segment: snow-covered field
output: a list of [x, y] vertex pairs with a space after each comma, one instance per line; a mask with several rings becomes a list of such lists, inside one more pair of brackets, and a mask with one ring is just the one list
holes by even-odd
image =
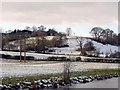
[[[65, 54], [67, 55], [59, 55], [49, 54], [45, 54], [35, 53], [31, 53], [27, 52], [26, 55], [27, 56], [32, 56], [36, 58], [37, 59], [47, 59], [49, 57], [69, 57], [69, 55]], [[8, 51], [0, 51], [0, 54], [12, 55], [13, 56], [20, 55], [20, 52], [16, 52]], [[71, 58], [75, 58], [76, 56], [77, 55], [72, 55]], [[21, 54], [24, 56], [24, 53]]]
[[[73, 38], [68, 38], [68, 40], [64, 43], [69, 45], [69, 47], [65, 48], [53, 48], [57, 51], [54, 53], [61, 54], [72, 54], [77, 55], [75, 54], [79, 55], [80, 54], [77, 50], [76, 52], [76, 49], [79, 48], [79, 43], [77, 43], [76, 37], [71, 37]], [[118, 47], [119, 49], [120, 47], [111, 45], [109, 44], [104, 45], [101, 43], [99, 43], [90, 39], [87, 39], [83, 37], [77, 39], [80, 40], [81, 40], [83, 44], [83, 46], [86, 42], [91, 41], [92, 41], [93, 45], [95, 46], [98, 51], [101, 51], [99, 52], [105, 54], [108, 53], [112, 53], [110, 52], [115, 53], [113, 52], [118, 51]]]
[[[0, 69], [2, 73], [1, 74], [0, 76], [4, 77], [7, 76], [20, 76], [27, 75], [40, 74], [44, 74], [55, 73], [59, 73], [63, 72], [63, 67], [64, 63], [60, 63], [46, 64], [37, 64], [27, 63], [29, 64], [25, 63], [10, 63], [7, 61], [0, 61], [0, 65], [2, 65], [2, 68]], [[118, 68], [118, 64], [102, 63], [96, 63], [80, 62], [72, 62], [71, 65], [71, 70], [74, 71], [83, 71], [89, 69], [97, 69], [112, 68]]]
[[[57, 73], [63, 72], [63, 63], [44, 64], [32, 64], [16, 63], [2, 62], [2, 59], [0, 62], [0, 65], [2, 69], [0, 69], [1, 71], [0, 76], [20, 76], [25, 75], [40, 74]], [[49, 57], [61, 57], [65, 56], [66, 57], [70, 57], [68, 54], [72, 54], [71, 55], [71, 58], [77, 57], [75, 56], [79, 56], [80, 52], [77, 52], [76, 49], [79, 48], [76, 38], [77, 37], [72, 37], [74, 38], [68, 38], [68, 40], [64, 43], [69, 45], [69, 47], [65, 48], [56, 48], [56, 47], [52, 49], [55, 49], [55, 53], [54, 51], [53, 53], [58, 55], [49, 54], [45, 54], [31, 53], [27, 52], [26, 55], [29, 56], [33, 56], [38, 59], [47, 59]], [[80, 62], [73, 62], [72, 65], [72, 70], [75, 71], [80, 71], [90, 69], [95, 69], [112, 68], [118, 68], [118, 64], [102, 63], [96, 63]], [[98, 43], [94, 41], [92, 41], [94, 45], [102, 54], [102, 51], [105, 55], [105, 53], [118, 51], [118, 47], [117, 46], [113, 46], [108, 44], [109, 45], [104, 45], [100, 43]], [[20, 55], [20, 53], [18, 52], [4, 51], [0, 51], [0, 54], [6, 54], [15, 56], [16, 55]], [[91, 41], [90, 39], [82, 38], [81, 39], [83, 43], [83, 44], [87, 42], [87, 41]], [[64, 54], [65, 55], [60, 55], [60, 54]]]
[[[120, 47], [108, 44], [104, 45], [101, 43], [99, 43], [90, 39], [83, 37], [78, 37], [78, 39], [76, 39], [76, 36], [70, 36], [72, 37], [67, 37], [67, 39], [64, 43], [64, 44], [68, 44], [70, 46], [68, 47], [60, 48], [54, 47], [50, 49], [54, 49], [56, 51], [51, 53], [56, 54], [59, 54], [60, 57], [60, 55], [61, 53], [63, 57], [63, 55], [69, 55], [67, 54], [72, 55], [79, 55], [80, 53], [79, 51], [75, 51], [79, 48], [79, 45], [78, 40], [82, 42], [83, 44], [83, 45], [87, 42], [92, 41], [93, 45], [96, 47], [97, 51], [101, 51], [99, 52], [104, 54], [108, 53], [106, 54], [111, 53], [113, 53], [119, 50], [117, 49], [120, 48]], [[43, 59], [49, 56], [52, 56], [50, 55], [44, 54], [46, 55], [42, 54], [43, 55], [31, 53], [27, 53], [27, 55], [33, 55], [37, 58], [39, 58]], [[12, 54], [17, 55], [20, 53], [14, 52], [16, 53], [11, 52], [11, 54], [10, 52], [2, 52], [8, 54], [8, 53], [11, 55]], [[50, 39], [54, 37], [52, 36], [47, 37], [45, 37]], [[0, 52], [1, 54], [1, 50]], [[56, 55], [57, 57], [58, 55]]]
[[[72, 57], [81, 55], [80, 54], [80, 52], [79, 51], [75, 51], [79, 48], [79, 43], [77, 43], [76, 37], [68, 37], [68, 40], [64, 43], [69, 45], [69, 47], [61, 48], [56, 48], [58, 47], [50, 48], [55, 50], [55, 52], [53, 52], [53, 54], [45, 54], [31, 53], [27, 52], [27, 56], [33, 56], [38, 59], [47, 59], [47, 58], [52, 56], [57, 57], [61, 57], [66, 56], [64, 57], [69, 57], [70, 54], [71, 56]], [[92, 41], [94, 45], [97, 49], [99, 52], [104, 54], [113, 52], [118, 51], [118, 47], [119, 49], [120, 47], [115, 46], [107, 44], [108, 45], [104, 45], [100, 43], [93, 41]], [[12, 56], [16, 55], [20, 55], [20, 53], [18, 52], [2, 51], [0, 51], [0, 55], [2, 52], [3, 54], [14, 55]], [[92, 40], [81, 37], [80, 39], [80, 36], [78, 40], [81, 40], [83, 44], [83, 45], [87, 42]], [[52, 55], [54, 54], [58, 54], [56, 55]]]

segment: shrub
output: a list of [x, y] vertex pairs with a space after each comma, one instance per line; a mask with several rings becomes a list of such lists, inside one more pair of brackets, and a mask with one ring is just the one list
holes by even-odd
[[81, 59], [82, 58], [78, 57], [77, 56], [76, 61], [81, 61]]
[[26, 60], [34, 60], [34, 57], [32, 56], [26, 56]]

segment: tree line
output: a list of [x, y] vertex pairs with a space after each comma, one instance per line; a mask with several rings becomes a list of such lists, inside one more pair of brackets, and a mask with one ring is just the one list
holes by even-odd
[[[53, 28], [54, 29], [50, 29], [46, 30], [46, 27], [42, 25], [38, 27], [33, 26], [32, 28], [28, 27], [27, 27], [23, 30], [16, 29], [12, 31], [10, 29], [10, 31], [6, 33], [2, 33], [2, 50], [5, 50], [7, 46], [7, 48], [8, 50], [15, 48], [16, 43], [17, 45], [17, 46], [20, 51], [25, 51], [26, 53], [26, 50], [30, 50], [38, 52], [46, 53], [47, 46], [48, 47], [53, 47], [62, 45], [63, 41], [63, 39], [65, 39], [66, 34], [58, 32]], [[45, 38], [47, 37], [45, 36], [54, 36], [53, 38], [49, 40]]]
[[109, 44], [119, 46], [120, 44], [120, 33], [117, 35], [113, 30], [109, 29], [104, 29], [100, 27], [95, 27], [91, 29], [90, 33], [92, 37], [91, 39], [92, 39], [101, 43], [105, 44]]

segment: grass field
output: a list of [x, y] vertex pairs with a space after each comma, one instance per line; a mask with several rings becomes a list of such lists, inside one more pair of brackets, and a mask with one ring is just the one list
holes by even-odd
[[[8, 84], [9, 83], [14, 84], [21, 81], [31, 81], [32, 82], [36, 80], [45, 79], [49, 79], [51, 77], [63, 77], [63, 74], [62, 73], [59, 73], [55, 74], [41, 74], [37, 75], [39, 74], [26, 76], [16, 77], [6, 77], [2, 78], [2, 83], [4, 84]], [[119, 73], [120, 71], [120, 69], [90, 69], [92, 70], [80, 72], [76, 71], [77, 72], [72, 72], [70, 73], [71, 77], [84, 76], [90, 76], [91, 74], [91, 76], [103, 74], [115, 73]]]
[[5, 63], [3, 62], [7, 63], [11, 64], [9, 63], [14, 64], [21, 64], [19, 63], [24, 64], [49, 64], [63, 62], [61, 61], [45, 61], [47, 60], [43, 61], [39, 61], [29, 60], [20, 60], [22, 61], [18, 60], [12, 60], [2, 59], [2, 63]]

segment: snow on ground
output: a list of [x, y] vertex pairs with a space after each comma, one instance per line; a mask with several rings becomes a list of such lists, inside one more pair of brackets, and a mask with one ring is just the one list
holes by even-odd
[[110, 44], [104, 45], [100, 43], [98, 43], [94, 41], [93, 41], [95, 48], [96, 46], [98, 50], [99, 49], [100, 52], [107, 53], [113, 52], [113, 54], [116, 50], [117, 52], [119, 47], [120, 49], [120, 47], [111, 45]]
[[[57, 73], [63, 72], [63, 63], [44, 64], [27, 64], [21, 63], [13, 64], [6, 62], [5, 62], [1, 60], [0, 61], [0, 67], [1, 65], [2, 69], [0, 69], [0, 76], [20, 76], [25, 75], [40, 74]], [[56, 50], [55, 51], [54, 54], [58, 54], [58, 55], [48, 54], [31, 53], [27, 52], [26, 55], [29, 56], [33, 56], [38, 59], [47, 59], [49, 57], [62, 57], [64, 56], [69, 57], [68, 53], [69, 54], [73, 55], [70, 57], [73, 57], [78, 56], [80, 52], [77, 52], [76, 49], [79, 48], [76, 38], [77, 37], [69, 37], [67, 41], [64, 43], [69, 45], [69, 47], [63, 48], [51, 48]], [[95, 69], [112, 68], [118, 68], [118, 64], [102, 63], [96, 63], [80, 62], [73, 62], [72, 65], [72, 70], [75, 71], [81, 71], [89, 69]], [[113, 46], [108, 44], [109, 45], [104, 45], [100, 43], [98, 43], [94, 41], [92, 41], [95, 47], [96, 46], [100, 51], [101, 52], [106, 53], [111, 51], [113, 52], [118, 51], [118, 47], [117, 46]], [[4, 51], [0, 51], [0, 54], [6, 54], [15, 56], [16, 55], [20, 55], [20, 53], [18, 52]], [[82, 38], [81, 39], [83, 43], [86, 43], [87, 41], [91, 41], [90, 39]], [[64, 54], [62, 55], [59, 54]]]
[[[50, 49], [54, 49], [56, 51], [51, 53], [53, 54], [47, 54], [32, 53], [27, 52], [27, 56], [33, 56], [38, 59], [47, 59], [49, 57], [53, 57], [51, 56], [57, 57], [61, 57], [66, 56], [64, 57], [69, 57], [69, 55], [73, 56], [73, 57], [81, 55], [80, 54], [80, 52], [79, 51], [75, 51], [79, 48], [79, 43], [77, 43], [76, 37], [66, 37], [69, 39], [64, 43], [69, 45], [69, 47], [59, 48], [55, 47]], [[81, 40], [83, 44], [83, 46], [86, 42], [91, 41], [92, 41], [95, 47], [102, 53], [103, 51], [104, 54], [112, 52], [118, 51], [118, 47], [119, 49], [120, 47], [115, 46], [107, 44], [108, 45], [104, 45], [100, 43], [90, 40], [92, 39], [87, 39], [83, 37], [80, 38], [79, 36], [79, 40]], [[14, 56], [15, 55], [20, 55], [20, 53], [18, 52], [2, 51], [0, 51], [0, 53], [12, 55]], [[58, 54], [56, 55], [52, 55], [54, 54]], [[51, 38], [53, 38], [52, 36]]]
[[[73, 38], [68, 37], [68, 40], [64, 43], [69, 45], [69, 47], [63, 48], [52, 48], [56, 50], [54, 53], [59, 54], [70, 54], [77, 55], [81, 54], [77, 51], [75, 50], [79, 48], [79, 44], [76, 39], [76, 37], [71, 37]], [[86, 42], [91, 41], [92, 41], [94, 46], [96, 47], [99, 52], [100, 50], [100, 53], [106, 54], [107, 53], [111, 53], [112, 52], [113, 54], [116, 50], [117, 52], [119, 47], [120, 49], [120, 47], [111, 45], [109, 44], [104, 45], [101, 43], [99, 43], [90, 39], [87, 39], [83, 37], [79, 37], [78, 40], [81, 40], [83, 44], [83, 46]]]
[[[54, 36], [47, 36], [45, 37], [47, 40], [51, 40], [56, 37]], [[28, 38], [28, 40], [35, 40], [37, 38], [35, 37], [32, 37]]]
[[[70, 47], [60, 48], [54, 47], [50, 49], [54, 49], [56, 51], [51, 53], [55, 54], [60, 54], [65, 55], [69, 54], [74, 55], [78, 55], [81, 53], [79, 51], [75, 51], [79, 48], [79, 43], [77, 41], [76, 36], [70, 36], [66, 38], [68, 39], [63, 43], [66, 44], [70, 45], [68, 46]], [[117, 52], [119, 47], [120, 49], [120, 47], [115, 46], [108, 44], [104, 45], [101, 43], [99, 43], [90, 39], [88, 39], [84, 37], [78, 37], [78, 40], [81, 40], [83, 44], [83, 46], [86, 42], [91, 41], [92, 41], [94, 45], [97, 49], [99, 51], [101, 51], [99, 52], [105, 54], [108, 53], [112, 53], [110, 52], [114, 53], [116, 50]], [[49, 56], [50, 55], [45, 54], [47, 55], [41, 54], [43, 55], [38, 54], [40, 55], [36, 54], [35, 55], [36, 57], [37, 55], [37, 59], [39, 55], [42, 59]], [[48, 36], [45, 38], [50, 40], [54, 38], [54, 36]], [[27, 53], [27, 55], [29, 55], [33, 54], [34, 55], [34, 53]], [[35, 39], [35, 37], [31, 37], [33, 38], [28, 38], [31, 39]], [[16, 54], [18, 55], [17, 52]]]
[[[65, 57], [69, 58], [69, 55], [59, 55], [47, 54], [33, 53], [28, 53], [27, 51], [26, 56], [32, 56], [37, 59], [47, 59], [49, 57]], [[0, 54], [12, 55], [13, 56], [20, 55], [20, 52], [16, 52], [8, 51], [0, 51]], [[74, 55], [72, 56], [71, 57], [71, 58], [75, 58], [77, 56]], [[24, 56], [24, 52], [23, 51], [22, 56]]]
[[76, 51], [79, 47], [76, 39], [74, 37], [72, 38], [68, 38], [68, 40], [63, 44], [68, 44], [69, 46], [70, 47], [61, 48], [57, 48], [57, 47], [51, 49], [54, 49], [56, 51], [52, 53], [57, 54], [66, 54], [79, 55], [81, 53], [77, 51]]
[[[21, 63], [15, 63], [17, 64], [13, 63], [13, 64], [7, 62], [9, 61], [0, 61], [0, 65], [2, 65], [2, 67], [1, 72], [2, 72], [0, 76], [4, 77], [7, 76], [18, 76], [29, 75], [38, 74], [42, 74], [57, 73], [62, 73], [63, 71], [63, 67], [64, 63], [60, 63], [46, 64], [35, 64], [27, 63], [29, 64]], [[102, 63], [96, 63], [80, 62], [72, 62], [71, 65], [71, 70], [74, 71], [84, 71], [90, 69], [96, 69], [111, 68], [118, 68], [118, 64]]]

